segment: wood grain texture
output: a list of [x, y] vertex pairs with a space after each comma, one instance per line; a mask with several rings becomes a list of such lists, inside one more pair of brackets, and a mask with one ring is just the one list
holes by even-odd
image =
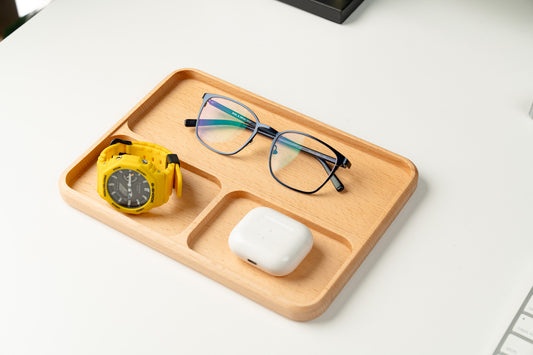
[[[415, 190], [418, 176], [416, 168], [409, 160], [197, 70], [184, 68], [171, 74], [150, 93], [70, 167], [60, 177], [60, 192], [68, 203], [88, 214], [271, 309], [291, 319], [302, 321], [313, 319], [324, 312], [382, 235]], [[184, 119], [196, 118], [202, 102], [202, 96], [206, 92], [220, 94], [236, 99], [251, 108], [262, 122], [279, 130], [299, 130], [315, 136], [336, 148], [352, 162], [352, 169], [340, 169], [338, 175], [346, 189], [338, 194], [330, 183], [313, 195], [306, 195], [284, 188], [271, 177], [268, 168], [268, 152], [272, 140], [258, 135], [251, 144], [234, 156], [222, 156], [207, 149], [197, 140], [193, 128], [184, 127]], [[101, 150], [115, 137], [152, 142], [163, 146], [178, 154], [181, 161], [184, 180], [183, 198], [171, 197], [168, 203], [138, 216], [122, 214], [111, 207], [96, 194], [96, 160]], [[230, 231], [247, 212], [258, 206], [271, 207], [305, 224], [311, 229], [314, 239], [313, 249], [293, 273], [282, 278], [269, 275], [243, 262], [231, 253], [227, 244]]]

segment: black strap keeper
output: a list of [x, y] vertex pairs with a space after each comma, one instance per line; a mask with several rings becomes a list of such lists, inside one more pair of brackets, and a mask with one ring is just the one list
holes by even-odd
[[167, 167], [168, 165], [173, 163], [178, 165], [179, 167], [180, 163], [179, 159], [177, 155], [178, 154], [168, 154], [167, 157]]
[[118, 138], [116, 138], [111, 141], [110, 146], [115, 144], [120, 143], [127, 145], [132, 145], [132, 142], [127, 140], [123, 140]]

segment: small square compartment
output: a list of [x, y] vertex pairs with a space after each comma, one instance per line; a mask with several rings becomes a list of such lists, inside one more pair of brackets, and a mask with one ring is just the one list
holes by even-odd
[[[297, 314], [300, 307], [316, 307], [320, 305], [320, 299], [325, 296], [325, 291], [331, 288], [339, 271], [347, 265], [351, 251], [351, 244], [341, 236], [319, 226], [265, 200], [259, 198], [252, 194], [241, 191], [237, 191], [226, 195], [212, 212], [191, 233], [188, 242], [190, 248], [216, 264], [221, 268], [226, 268], [231, 271], [233, 275], [238, 275], [235, 281], [244, 282], [252, 287], [258, 295], [271, 294], [275, 289], [276, 298], [280, 303], [289, 304], [287, 311]], [[311, 230], [314, 241], [313, 248], [297, 268], [291, 274], [281, 277], [277, 277], [266, 273], [240, 259], [232, 253], [228, 245], [228, 238], [231, 231], [246, 214], [253, 209], [261, 206], [270, 207], [304, 224]]]
[[[181, 170], [184, 182], [182, 197], [178, 198], [174, 193], [170, 197], [168, 202], [145, 213], [137, 215], [130, 215], [122, 213], [116, 210], [100, 197], [97, 192], [97, 159], [100, 152], [107, 146], [113, 138], [119, 138], [127, 140], [144, 140], [140, 138], [133, 138], [129, 136], [122, 135], [110, 137], [89, 152], [87, 158], [75, 165], [66, 176], [66, 183], [73, 193], [91, 200], [104, 215], [117, 219], [128, 218], [132, 224], [139, 224], [151, 230], [164, 236], [176, 236], [189, 226], [192, 222], [220, 192], [220, 184], [217, 179], [182, 161]], [[81, 201], [74, 206], [83, 210], [85, 205]]]

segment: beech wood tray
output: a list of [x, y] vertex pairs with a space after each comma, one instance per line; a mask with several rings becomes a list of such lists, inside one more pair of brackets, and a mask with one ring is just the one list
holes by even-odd
[[[60, 176], [60, 191], [65, 201], [74, 207], [265, 306], [291, 319], [302, 321], [313, 319], [324, 312], [385, 231], [416, 188], [418, 174], [416, 168], [409, 160], [202, 72], [192, 69], [184, 69], [173, 72], [165, 79]], [[339, 169], [338, 175], [345, 186], [345, 191], [338, 193], [329, 182], [317, 193], [310, 195], [298, 193], [283, 187], [270, 176], [268, 169], [268, 154], [271, 140], [258, 135], [250, 145], [234, 156], [224, 156], [208, 150], [196, 138], [193, 128], [184, 127], [184, 119], [196, 118], [205, 92], [220, 94], [236, 99], [251, 108], [262, 122], [279, 130], [298, 130], [315, 136], [337, 149], [352, 162], [351, 169]], [[157, 143], [179, 155], [183, 177], [183, 198], [177, 198], [174, 193], [167, 204], [140, 215], [127, 215], [116, 210], [98, 196], [96, 160], [99, 154], [115, 137]], [[247, 212], [258, 206], [270, 207], [307, 225], [312, 231], [314, 242], [312, 250], [295, 271], [284, 277], [272, 276], [238, 259], [229, 249], [227, 240], [231, 230]]]

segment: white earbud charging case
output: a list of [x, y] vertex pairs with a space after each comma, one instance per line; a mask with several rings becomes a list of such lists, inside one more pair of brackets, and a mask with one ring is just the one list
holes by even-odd
[[233, 253], [243, 260], [275, 276], [284, 276], [292, 272], [301, 262], [312, 248], [313, 240], [311, 232], [307, 226], [281, 213], [266, 207], [259, 207], [250, 211], [234, 228], [230, 234], [228, 241], [229, 246]]

